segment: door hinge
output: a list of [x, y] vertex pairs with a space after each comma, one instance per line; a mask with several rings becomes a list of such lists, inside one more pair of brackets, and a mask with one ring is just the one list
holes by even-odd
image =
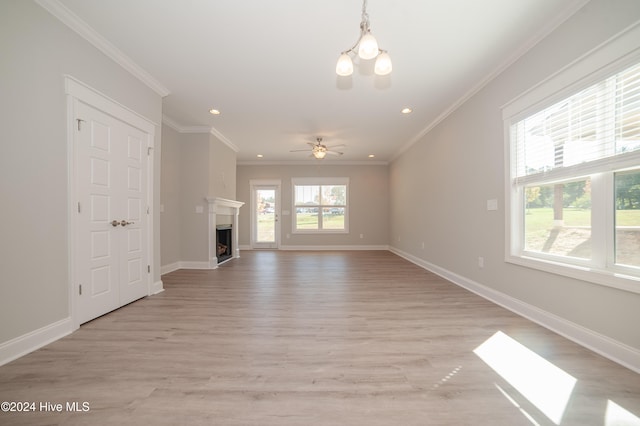
[[77, 123], [77, 130], [80, 131], [81, 129], [81, 123], [86, 121], [82, 119], [77, 118], [79, 119], [76, 119]]
[[148, 266], [148, 273], [150, 273], [150, 265], [146, 265]]
[[153, 147], [148, 147], [147, 150], [147, 154], [149, 157], [151, 152], [153, 148]]
[[82, 295], [82, 286], [80, 283], [79, 288], [79, 295]]
[[77, 204], [77, 210], [79, 214], [81, 211], [81, 205], [79, 201]]
[[150, 214], [150, 208], [148, 205], [147, 210], [147, 214]]

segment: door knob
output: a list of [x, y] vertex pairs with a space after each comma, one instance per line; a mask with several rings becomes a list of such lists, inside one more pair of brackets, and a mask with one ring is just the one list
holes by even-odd
[[117, 227], [120, 223], [117, 220], [113, 220], [111, 223], [111, 224], [113, 227]]
[[[120, 223], [121, 226], [125, 227], [127, 225], [134, 224], [134, 222], [129, 222], [125, 220], [122, 220]], [[116, 226], [118, 225], [113, 225]]]

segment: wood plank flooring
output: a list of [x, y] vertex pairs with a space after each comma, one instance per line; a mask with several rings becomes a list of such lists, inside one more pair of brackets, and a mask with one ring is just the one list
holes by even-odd
[[[212, 271], [182, 270], [163, 276], [165, 292], [136, 302], [82, 326], [77, 332], [0, 368], [0, 401], [25, 401], [38, 403], [37, 413], [0, 413], [0, 425], [433, 425], [607, 425], [616, 416], [637, 425], [640, 421], [640, 376], [436, 276], [388, 252], [307, 252], [243, 251], [241, 256]], [[573, 386], [561, 396], [563, 386], [537, 368], [531, 359], [523, 360], [505, 350], [495, 351], [502, 370], [473, 352], [498, 333], [513, 340], [522, 352], [536, 353], [557, 371], [576, 380]], [[507, 372], [533, 372], [528, 382], [538, 392], [536, 397]], [[63, 412], [39, 412], [41, 401], [65, 405]], [[88, 402], [87, 412], [66, 412], [66, 402]], [[549, 409], [544, 396], [557, 406]]]

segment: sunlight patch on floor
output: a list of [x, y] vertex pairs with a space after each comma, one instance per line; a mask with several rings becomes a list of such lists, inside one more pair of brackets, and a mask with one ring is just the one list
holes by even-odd
[[636, 416], [611, 400], [607, 400], [607, 406], [605, 416], [605, 426], [640, 426], [640, 418]]
[[475, 349], [474, 353], [478, 356], [551, 420], [559, 426], [577, 380], [573, 377], [502, 332], [499, 331]]

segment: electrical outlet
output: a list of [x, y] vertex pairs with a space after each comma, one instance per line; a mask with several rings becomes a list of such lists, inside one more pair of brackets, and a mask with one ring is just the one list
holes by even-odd
[[360, 239], [363, 239], [364, 238], [364, 234], [361, 233], [360, 235]]
[[482, 257], [478, 257], [478, 267], [480, 268], [484, 268], [484, 258]]

